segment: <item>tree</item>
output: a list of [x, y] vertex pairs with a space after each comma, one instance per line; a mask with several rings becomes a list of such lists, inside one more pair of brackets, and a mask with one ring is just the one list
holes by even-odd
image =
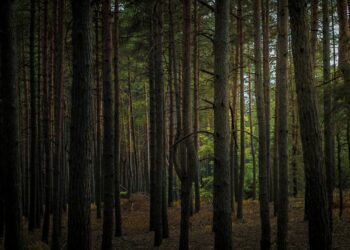
[[91, 128], [92, 116], [92, 65], [91, 52], [92, 48], [91, 43], [91, 10], [90, 1], [84, 0], [71, 0], [73, 21], [72, 32], [73, 58], [72, 108], [71, 134], [70, 145], [70, 172], [69, 195], [68, 228], [68, 238], [67, 249], [91, 249], [90, 223], [90, 187], [91, 160], [92, 145], [91, 140], [92, 132]]
[[305, 0], [289, 1], [290, 20], [291, 22], [292, 46], [293, 58], [295, 70], [295, 75], [298, 105], [301, 128], [301, 136], [303, 148], [304, 164], [306, 175], [306, 180], [309, 184], [310, 197], [308, 213], [309, 225], [309, 237], [310, 249], [331, 249], [332, 239], [328, 210], [328, 204], [325, 182], [323, 156], [322, 151], [320, 130], [318, 120], [318, 114], [316, 106], [316, 99], [314, 87], [314, 73], [309, 36], [309, 27], [307, 21], [307, 4]]
[[45, 205], [44, 218], [42, 232], [42, 240], [48, 244], [50, 226], [51, 222], [50, 215], [52, 208], [51, 200], [52, 188], [52, 149], [50, 140], [51, 136], [50, 119], [51, 121], [50, 102], [50, 92], [49, 90], [50, 84], [48, 80], [49, 65], [48, 54], [48, 0], [44, 0], [44, 5], [43, 31], [42, 40], [42, 63], [43, 91], [44, 98], [43, 105], [43, 115], [44, 120], [43, 129], [45, 152]]
[[164, 211], [162, 207], [165, 205], [162, 198], [163, 198], [163, 172], [165, 168], [164, 147], [164, 115], [163, 111], [164, 107], [164, 79], [163, 75], [162, 52], [162, 44], [163, 40], [162, 36], [163, 24], [163, 5], [156, 1], [154, 23], [154, 40], [155, 44], [154, 53], [154, 87], [155, 115], [156, 129], [157, 131], [155, 139], [156, 150], [155, 151], [155, 159], [154, 196], [155, 207], [154, 222], [155, 237], [154, 238], [154, 245], [158, 246], [162, 243], [163, 233], [163, 227], [168, 225], [163, 225], [164, 217]]
[[278, 150], [279, 184], [277, 224], [278, 229], [277, 238], [278, 249], [281, 250], [287, 249], [288, 218], [288, 69], [287, 71], [288, 63], [288, 0], [280, 0], [278, 3], [278, 26], [277, 49], [277, 64], [276, 83], [278, 103], [277, 110], [278, 127], [274, 129], [278, 130]]
[[191, 105], [192, 105], [190, 92], [191, 80], [191, 0], [185, 0], [183, 7], [183, 47], [182, 80], [183, 84], [182, 89], [182, 136], [190, 136], [185, 141], [185, 147], [181, 147], [181, 169], [177, 170], [179, 176], [181, 181], [181, 224], [179, 250], [180, 248], [185, 250], [189, 248], [189, 223], [191, 199], [191, 186], [195, 169], [198, 167], [198, 162], [193, 139], [191, 136], [193, 133]]
[[17, 56], [15, 18], [15, 1], [11, 0], [7, 0], [0, 3], [0, 12], [1, 16], [0, 23], [0, 31], [1, 37], [0, 41], [1, 47], [1, 74], [0, 72], [1, 80], [1, 111], [3, 123], [2, 130], [2, 143], [7, 146], [2, 148], [2, 153], [4, 157], [1, 160], [3, 179], [4, 181], [3, 186], [5, 210], [5, 236], [4, 245], [5, 249], [23, 249], [21, 222], [21, 191], [20, 186], [21, 180], [19, 160], [19, 140], [18, 99], [17, 60]]
[[244, 116], [244, 107], [245, 109], [244, 101], [245, 103], [244, 96], [244, 84], [243, 53], [244, 49], [243, 44], [243, 25], [242, 4], [242, 0], [238, 1], [238, 6], [237, 10], [238, 14], [239, 30], [239, 45], [240, 51], [239, 49], [240, 75], [240, 167], [238, 183], [239, 183], [238, 187], [237, 198], [237, 218], [242, 220], [243, 214], [243, 192], [244, 188], [245, 160], [245, 151]]
[[[332, 122], [332, 87], [329, 83], [324, 86], [323, 96], [324, 112], [324, 148], [325, 160], [326, 176], [328, 199], [330, 223], [332, 227], [332, 211], [333, 201], [334, 179], [334, 136]], [[327, 0], [322, 0], [322, 11], [323, 23], [322, 27], [323, 33], [323, 82], [325, 83], [330, 81], [330, 42], [329, 19], [329, 8]]]
[[104, 125], [103, 148], [103, 156], [104, 190], [103, 223], [102, 249], [112, 249], [113, 230], [114, 218], [113, 216], [114, 200], [114, 145], [115, 141], [113, 123], [113, 108], [112, 85], [112, 45], [111, 22], [111, 0], [103, 0], [102, 5], [103, 26], [104, 30], [103, 45], [103, 109], [104, 113], [103, 118]]
[[63, 110], [64, 106], [64, 68], [65, 34], [63, 22], [64, 20], [65, 0], [55, 0], [53, 12], [54, 16], [54, 80], [53, 78], [54, 84], [54, 130], [55, 148], [53, 171], [53, 205], [52, 203], [53, 214], [52, 247], [55, 250], [60, 249], [61, 239], [61, 226], [62, 220], [61, 216], [63, 204], [62, 193], [64, 189], [60, 180], [64, 177], [62, 169], [63, 159], [62, 160], [63, 143], [62, 139], [64, 126], [64, 114]]
[[232, 249], [232, 223], [231, 212], [230, 189], [230, 165], [229, 136], [229, 124], [228, 77], [228, 72], [229, 26], [229, 22], [230, 0], [217, 0], [215, 7], [215, 24], [214, 47], [214, 72], [215, 76], [214, 81], [214, 155], [215, 159], [214, 168], [214, 178], [213, 201], [214, 205], [213, 220], [213, 226], [215, 234], [215, 249]]
[[261, 249], [270, 249], [270, 227], [269, 214], [268, 193], [268, 189], [267, 158], [267, 149], [266, 126], [266, 119], [264, 105], [264, 90], [262, 81], [261, 76], [261, 48], [260, 44], [261, 40], [260, 17], [261, 0], [254, 0], [254, 25], [255, 29], [254, 34], [254, 50], [255, 72], [255, 91], [257, 111], [258, 124], [259, 152], [259, 196], [260, 206], [261, 228], [261, 238], [260, 245]]
[[29, 211], [29, 216], [28, 227], [29, 231], [33, 231], [35, 227], [37, 212], [36, 214], [37, 206], [37, 180], [38, 175], [37, 172], [38, 155], [37, 148], [37, 112], [37, 83], [35, 77], [35, 28], [36, 6], [36, 0], [31, 0], [30, 3], [31, 14], [30, 15], [30, 49], [29, 53], [30, 61], [30, 108], [31, 112], [30, 119], [30, 143], [31, 141], [30, 150], [30, 188]]
[[115, 228], [115, 236], [122, 236], [122, 221], [121, 216], [120, 193], [120, 136], [120, 94], [119, 71], [119, 0], [115, 0], [115, 8], [114, 31], [114, 83], [115, 95], [114, 99], [115, 99], [114, 115], [115, 149], [114, 153], [115, 167]]

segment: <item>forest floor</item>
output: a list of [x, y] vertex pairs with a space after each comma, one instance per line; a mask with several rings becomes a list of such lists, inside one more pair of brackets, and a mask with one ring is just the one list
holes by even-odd
[[[128, 200], [122, 198], [123, 237], [114, 239], [115, 249], [153, 249], [153, 232], [148, 232], [149, 204], [148, 197], [141, 194], [135, 194]], [[259, 209], [259, 205], [258, 201], [248, 200], [244, 202], [244, 219], [239, 221], [234, 218], [233, 229], [233, 243], [235, 249], [259, 249], [260, 228]], [[210, 203], [203, 202], [201, 211], [193, 215], [190, 222], [190, 249], [213, 249], [214, 237], [212, 230], [212, 207]], [[289, 206], [289, 228], [288, 241], [289, 249], [301, 250], [302, 249], [308, 249], [308, 235], [307, 223], [303, 221], [303, 198], [291, 198]], [[345, 207], [341, 221], [338, 215], [339, 211], [337, 202], [335, 202], [334, 219], [333, 249], [350, 249], [350, 200], [346, 198]], [[178, 249], [180, 222], [180, 203], [178, 201], [168, 210], [170, 238], [164, 239], [160, 249]], [[96, 220], [96, 209], [94, 207], [91, 214], [93, 249], [100, 249], [102, 234], [101, 230], [102, 226], [102, 220]], [[25, 240], [29, 249], [49, 249], [48, 246], [40, 241], [41, 233], [39, 229], [38, 231], [29, 235], [25, 235]], [[277, 221], [276, 217], [271, 216], [271, 225], [272, 249], [276, 249], [276, 225]], [[66, 217], [64, 220], [63, 231], [66, 235]], [[350, 196], [346, 194], [347, 198]], [[63, 247], [65, 248], [65, 241]], [[270, 210], [272, 212], [272, 206]]]

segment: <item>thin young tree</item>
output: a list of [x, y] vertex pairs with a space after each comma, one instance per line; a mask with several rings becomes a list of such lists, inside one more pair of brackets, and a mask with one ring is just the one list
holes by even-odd
[[21, 221], [22, 212], [21, 211], [21, 181], [19, 155], [19, 114], [18, 99], [17, 60], [16, 30], [15, 11], [16, 5], [14, 0], [6, 0], [0, 2], [0, 31], [1, 37], [0, 41], [1, 47], [1, 74], [0, 72], [1, 80], [1, 111], [3, 123], [2, 130], [2, 144], [7, 146], [2, 147], [2, 153], [4, 157], [1, 160], [3, 179], [4, 183], [1, 184], [4, 189], [3, 191], [5, 195], [4, 199], [5, 209], [5, 230], [4, 249], [23, 249]]
[[321, 138], [318, 115], [316, 104], [316, 95], [314, 87], [314, 70], [309, 37], [309, 26], [307, 20], [307, 0], [296, 0], [289, 2], [289, 7], [291, 26], [293, 59], [295, 70], [295, 75], [298, 106], [301, 128], [301, 136], [303, 148], [304, 165], [310, 193], [309, 207], [307, 212], [309, 221], [309, 242], [311, 250], [318, 249], [331, 249], [332, 243], [332, 237], [329, 218], [327, 193], [322, 150]]
[[288, 218], [288, 0], [279, 0], [277, 12], [278, 14], [277, 26], [278, 31], [277, 44], [277, 61], [276, 84], [277, 92], [276, 90], [278, 101], [277, 111], [278, 127], [276, 128], [278, 131], [278, 167], [279, 183], [277, 225], [277, 245], [279, 250], [287, 250]]
[[68, 236], [67, 249], [71, 250], [76, 249], [91, 249], [90, 214], [90, 201], [91, 203], [90, 190], [91, 156], [92, 148], [92, 89], [92, 61], [91, 54], [92, 50], [91, 37], [92, 10], [89, 0], [71, 0], [73, 23], [72, 28], [73, 62], [73, 70], [71, 122], [70, 141], [70, 171], [69, 194], [68, 229]]
[[214, 72], [215, 76], [214, 83], [214, 155], [215, 159], [214, 168], [214, 177], [213, 202], [214, 206], [213, 219], [213, 226], [215, 234], [215, 249], [232, 249], [232, 222], [231, 211], [230, 188], [230, 153], [229, 146], [230, 142], [229, 129], [229, 111], [228, 88], [228, 68], [229, 34], [229, 26], [230, 0], [217, 0], [215, 7], [215, 24], [214, 47]]

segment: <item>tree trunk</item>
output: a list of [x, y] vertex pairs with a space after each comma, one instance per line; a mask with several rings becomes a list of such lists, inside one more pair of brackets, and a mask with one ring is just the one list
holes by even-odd
[[96, 212], [96, 216], [99, 220], [101, 217], [101, 150], [101, 135], [102, 131], [101, 124], [101, 109], [102, 111], [101, 93], [102, 87], [101, 89], [100, 74], [100, 48], [99, 43], [100, 45], [99, 36], [100, 32], [99, 25], [99, 4], [96, 4], [95, 9], [95, 70], [96, 92], [96, 110], [97, 108], [96, 117], [96, 155], [94, 167], [95, 187], [95, 196]]
[[228, 82], [228, 60], [229, 38], [229, 20], [230, 0], [220, 0], [216, 2], [215, 13], [214, 58], [214, 73], [215, 75], [214, 84], [214, 155], [215, 159], [214, 164], [214, 184], [213, 197], [214, 201], [213, 224], [215, 235], [215, 249], [232, 249], [232, 220], [231, 215], [230, 184], [230, 165], [229, 136], [229, 119]]
[[278, 202], [277, 233], [277, 248], [280, 250], [287, 250], [288, 219], [288, 0], [278, 0], [278, 23], [277, 52], [277, 68], [276, 83], [278, 103], [277, 110], [278, 128], [278, 150], [279, 184]]
[[161, 3], [156, 3], [154, 22], [154, 31], [155, 52], [154, 56], [155, 60], [154, 65], [155, 85], [155, 115], [156, 129], [155, 146], [156, 144], [155, 156], [154, 199], [155, 204], [154, 207], [155, 210], [154, 215], [154, 227], [155, 233], [154, 242], [154, 246], [158, 246], [161, 245], [163, 236], [163, 226], [162, 191], [163, 169], [165, 165], [164, 152], [164, 115], [163, 111], [164, 107], [164, 81], [163, 76], [162, 53], [162, 46], [163, 38], [162, 40], [163, 20], [163, 7]]
[[70, 173], [69, 196], [68, 231], [68, 238], [67, 249], [71, 250], [76, 249], [91, 249], [90, 220], [90, 178], [92, 143], [92, 80], [92, 61], [91, 54], [92, 50], [91, 39], [91, 23], [92, 19], [90, 1], [78, 0], [71, 0], [73, 21], [72, 32], [73, 56], [73, 70], [71, 124], [70, 139]]
[[103, 155], [104, 183], [103, 227], [102, 244], [102, 249], [112, 249], [114, 215], [113, 211], [114, 207], [114, 147], [115, 140], [114, 135], [113, 112], [112, 67], [112, 44], [111, 21], [111, 0], [103, 0], [102, 4], [103, 32], [104, 35], [103, 40], [103, 112], [104, 135], [103, 138]]
[[262, 250], [266, 249], [270, 249], [270, 230], [268, 190], [267, 158], [266, 160], [267, 152], [266, 123], [266, 112], [264, 108], [264, 90], [263, 83], [261, 77], [261, 49], [260, 43], [261, 39], [260, 18], [261, 10], [260, 12], [261, 4], [261, 0], [254, 0], [254, 25], [255, 29], [254, 38], [254, 47], [255, 69], [255, 90], [257, 110], [258, 125], [259, 139], [259, 195], [260, 207], [261, 229], [261, 234], [260, 247]]
[[3, 124], [1, 137], [2, 141], [2, 145], [6, 145], [6, 147], [2, 147], [2, 153], [4, 157], [1, 160], [1, 165], [5, 166], [2, 171], [4, 183], [2, 184], [4, 189], [5, 219], [5, 234], [4, 245], [5, 249], [23, 249], [22, 235], [21, 230], [21, 180], [19, 160], [19, 139], [18, 95], [18, 88], [16, 54], [16, 38], [15, 1], [9, 0], [5, 0], [0, 3], [0, 14], [1, 39], [0, 43], [1, 47], [1, 74], [0, 72], [1, 80], [1, 111]]
[[[332, 122], [332, 84], [326, 84], [324, 87], [323, 99], [324, 109], [324, 147], [325, 161], [326, 175], [327, 187], [329, 210], [330, 224], [332, 228], [333, 221], [332, 216], [333, 197], [334, 181], [334, 177], [334, 138]], [[327, 0], [322, 0], [323, 26], [322, 24], [323, 34], [323, 82], [328, 83], [330, 80], [330, 42], [329, 19], [329, 8]]]
[[[199, 129], [199, 115], [198, 111], [199, 105], [199, 46], [198, 42], [199, 30], [199, 16], [197, 4], [197, 0], [193, 0], [193, 25], [194, 29], [193, 34], [193, 81], [194, 79], [193, 86], [193, 131], [195, 132], [194, 137], [194, 143], [196, 154], [198, 154], [199, 141], [198, 138], [198, 133], [196, 133]], [[199, 164], [195, 170], [194, 168], [194, 177], [193, 175], [194, 180], [195, 200], [195, 212], [199, 212], [200, 208], [200, 188], [199, 183], [200, 173]]]
[[29, 53], [30, 67], [30, 108], [31, 112], [30, 127], [30, 139], [31, 143], [30, 148], [30, 190], [28, 227], [29, 231], [33, 231], [35, 227], [36, 220], [37, 198], [38, 200], [37, 191], [37, 177], [38, 165], [37, 138], [37, 83], [35, 77], [35, 28], [36, 6], [36, 0], [31, 0], [30, 5], [31, 12], [30, 17], [30, 49]]
[[117, 237], [122, 236], [122, 220], [121, 215], [120, 192], [120, 172], [121, 168], [120, 167], [121, 163], [120, 158], [120, 143], [121, 139], [120, 126], [120, 89], [119, 74], [120, 76], [119, 69], [119, 0], [115, 0], [114, 26], [114, 84], [115, 94], [114, 98], [115, 103], [114, 118], [115, 141], [114, 162], [115, 170], [114, 168], [115, 178], [115, 188], [114, 186], [115, 192], [115, 236]]
[[43, 26], [42, 49], [42, 69], [43, 85], [44, 99], [42, 107], [43, 107], [43, 116], [44, 121], [43, 128], [45, 152], [45, 208], [43, 225], [42, 232], [42, 242], [48, 243], [49, 238], [50, 222], [51, 222], [50, 215], [52, 208], [51, 209], [52, 179], [52, 151], [50, 139], [51, 137], [51, 132], [50, 123], [51, 117], [49, 88], [50, 84], [48, 80], [48, 48], [47, 44], [48, 40], [48, 0], [44, 0], [44, 13]]
[[54, 79], [54, 96], [55, 100], [54, 107], [55, 125], [54, 123], [55, 135], [55, 150], [53, 166], [53, 218], [52, 244], [52, 248], [56, 250], [60, 249], [61, 241], [61, 212], [62, 206], [61, 199], [63, 190], [63, 186], [61, 184], [62, 170], [61, 166], [62, 162], [62, 154], [63, 144], [62, 140], [64, 119], [63, 107], [64, 99], [64, 49], [65, 34], [63, 25], [65, 2], [64, 0], [56, 0], [54, 6]]
[[303, 147], [304, 163], [307, 181], [309, 182], [310, 195], [308, 215], [309, 219], [309, 237], [310, 249], [331, 249], [332, 239], [328, 210], [328, 206], [327, 193], [325, 184], [324, 168], [322, 151], [320, 130], [318, 120], [318, 114], [316, 104], [316, 99], [314, 85], [314, 72], [308, 33], [306, 0], [290, 1], [289, 4], [292, 38], [292, 48], [295, 71], [296, 86], [299, 112], [301, 128], [301, 135]]
[[342, 166], [341, 157], [341, 153], [342, 147], [340, 137], [340, 135], [338, 131], [336, 135], [337, 145], [337, 154], [338, 176], [338, 180], [339, 198], [339, 218], [342, 218], [343, 210], [344, 206], [343, 197], [343, 184], [342, 177], [343, 179], [342, 173], [342, 169], [341, 164]]
[[263, 77], [264, 99], [264, 104], [266, 124], [266, 149], [267, 173], [268, 183], [269, 201], [272, 201], [274, 196], [273, 191], [272, 185], [273, 181], [272, 180], [272, 176], [270, 166], [270, 95], [269, 91], [270, 85], [270, 69], [269, 64], [270, 66], [269, 55], [269, 38], [270, 34], [269, 29], [269, 0], [262, 0], [262, 22], [263, 44]]
[[242, 1], [240, 0], [238, 2], [238, 10], [237, 8], [239, 23], [239, 41], [240, 53], [239, 51], [240, 63], [240, 167], [238, 184], [237, 207], [237, 218], [242, 220], [243, 214], [243, 205], [244, 185], [245, 163], [245, 151], [244, 116], [244, 79], [243, 50], [244, 52], [243, 43], [243, 24], [242, 5]]
[[250, 64], [248, 64], [248, 88], [249, 94], [248, 92], [249, 98], [249, 102], [248, 106], [249, 118], [250, 142], [253, 168], [252, 170], [253, 174], [252, 193], [252, 197], [254, 201], [256, 198], [256, 157], [255, 153], [254, 134], [253, 120], [252, 111], [252, 104], [253, 100], [252, 97], [251, 76]]

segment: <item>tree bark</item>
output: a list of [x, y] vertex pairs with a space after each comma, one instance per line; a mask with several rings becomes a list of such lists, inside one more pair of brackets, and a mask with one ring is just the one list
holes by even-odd
[[69, 196], [68, 227], [68, 238], [67, 249], [71, 250], [76, 249], [91, 249], [90, 220], [90, 178], [92, 143], [92, 70], [92, 61], [91, 54], [92, 50], [91, 39], [91, 29], [92, 13], [90, 1], [82, 0], [71, 0], [73, 21], [72, 32], [73, 56], [73, 70], [71, 123], [70, 140], [70, 173]]
[[215, 249], [232, 249], [232, 221], [231, 212], [230, 189], [230, 170], [229, 131], [229, 119], [228, 82], [228, 60], [229, 38], [229, 20], [230, 0], [217, 0], [215, 8], [215, 24], [214, 47], [214, 73], [215, 75], [214, 82], [214, 155], [215, 159], [214, 164], [214, 179], [213, 202], [214, 206], [213, 219], [213, 226], [215, 234]]
[[278, 0], [278, 23], [277, 52], [277, 68], [276, 83], [278, 103], [277, 111], [278, 127], [278, 150], [279, 183], [277, 229], [277, 248], [280, 250], [287, 250], [288, 219], [288, 0]]
[[115, 0], [114, 26], [114, 84], [115, 94], [114, 98], [115, 103], [114, 112], [114, 119], [115, 141], [114, 162], [115, 170], [114, 168], [115, 178], [115, 188], [114, 186], [115, 192], [115, 236], [117, 237], [122, 236], [122, 220], [121, 215], [120, 192], [120, 173], [121, 169], [120, 167], [121, 163], [120, 158], [120, 143], [121, 139], [120, 126], [120, 89], [119, 74], [120, 76], [119, 69], [119, 0]]
[[258, 125], [259, 139], [259, 194], [260, 208], [261, 228], [261, 232], [260, 249], [270, 249], [270, 230], [268, 190], [267, 158], [266, 160], [267, 152], [266, 123], [266, 112], [264, 108], [264, 90], [263, 83], [261, 77], [261, 48], [260, 44], [261, 38], [260, 20], [261, 12], [260, 10], [261, 6], [261, 0], [254, 0], [254, 25], [255, 29], [254, 36], [254, 49], [255, 71], [255, 90], [257, 110]]
[[42, 232], [42, 241], [48, 244], [50, 226], [51, 222], [50, 215], [52, 209], [51, 206], [52, 182], [52, 149], [50, 140], [51, 138], [51, 132], [50, 123], [51, 117], [49, 88], [50, 86], [48, 79], [48, 48], [47, 44], [48, 40], [48, 0], [44, 0], [44, 5], [43, 31], [42, 44], [42, 70], [44, 99], [42, 107], [43, 107], [43, 116], [44, 121], [43, 128], [45, 152], [45, 205], [44, 218]]
[[[334, 136], [332, 122], [332, 85], [327, 83], [324, 87], [323, 95], [324, 113], [324, 149], [325, 159], [326, 177], [328, 198], [330, 223], [331, 227], [333, 223], [332, 216], [333, 197], [334, 181]], [[322, 0], [322, 11], [323, 23], [322, 27], [323, 35], [323, 82], [329, 82], [331, 77], [330, 76], [330, 42], [329, 19], [329, 8], [327, 0]]]
[[[194, 29], [193, 34], [193, 81], [194, 79], [193, 88], [193, 131], [195, 132], [199, 130], [199, 115], [198, 111], [199, 105], [199, 46], [198, 42], [199, 30], [199, 16], [197, 4], [197, 0], [193, 0], [194, 5], [193, 6], [194, 11], [193, 12], [193, 25]], [[200, 208], [200, 187], [199, 183], [200, 173], [199, 164], [195, 170], [194, 168], [194, 174], [193, 179], [194, 177], [195, 203], [195, 212], [199, 212]], [[194, 144], [197, 155], [198, 151], [199, 144], [198, 135], [196, 132], [194, 135]]]
[[239, 46], [240, 48], [239, 53], [240, 61], [239, 59], [240, 65], [240, 122], [240, 167], [238, 183], [237, 202], [237, 218], [242, 220], [243, 214], [243, 205], [244, 185], [245, 163], [245, 144], [244, 121], [244, 79], [243, 50], [244, 52], [243, 43], [243, 21], [242, 6], [242, 2], [243, 1], [239, 0], [237, 9], [239, 21]]
[[103, 40], [103, 112], [104, 135], [103, 138], [103, 155], [104, 183], [104, 189], [103, 224], [102, 249], [112, 249], [114, 215], [113, 211], [114, 207], [114, 147], [115, 140], [114, 135], [113, 112], [112, 67], [112, 58], [113, 50], [112, 52], [111, 13], [111, 0], [103, 0], [102, 4], [103, 32], [104, 35]]
[[5, 234], [4, 245], [5, 249], [23, 249], [22, 235], [21, 230], [21, 185], [21, 180], [19, 160], [19, 135], [18, 99], [17, 61], [16, 50], [17, 52], [16, 42], [15, 1], [11, 0], [6, 0], [0, 2], [0, 31], [1, 37], [0, 41], [1, 49], [1, 74], [0, 72], [1, 80], [1, 111], [3, 124], [1, 137], [3, 145], [7, 146], [2, 148], [2, 153], [4, 157], [1, 160], [3, 179], [4, 183], [0, 184], [3, 186], [5, 210]]
[[299, 112], [301, 128], [301, 135], [303, 147], [304, 164], [306, 172], [306, 178], [309, 183], [310, 195], [308, 215], [309, 219], [309, 237], [310, 249], [331, 249], [332, 239], [328, 210], [328, 205], [323, 159], [320, 130], [318, 120], [318, 116], [314, 86], [314, 72], [309, 39], [307, 20], [307, 4], [305, 0], [298, 0], [289, 2], [292, 38], [292, 48], [295, 71], [296, 86]]

